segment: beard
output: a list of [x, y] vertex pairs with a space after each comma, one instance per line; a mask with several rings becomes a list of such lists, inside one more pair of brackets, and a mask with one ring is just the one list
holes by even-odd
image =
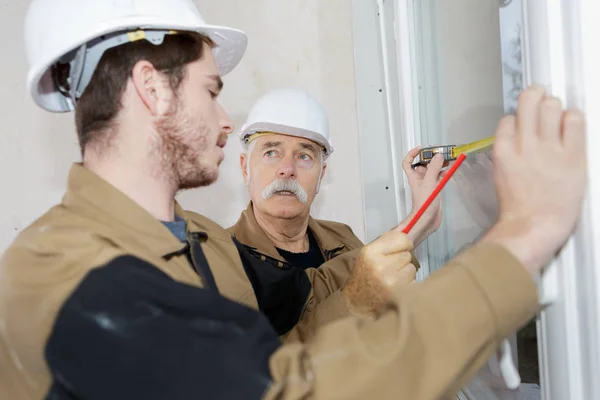
[[162, 179], [166, 179], [170, 185], [178, 190], [195, 188], [210, 185], [218, 179], [218, 166], [220, 162], [213, 164], [202, 155], [208, 155], [212, 146], [217, 144], [211, 142], [211, 131], [203, 118], [199, 115], [193, 116], [181, 107], [181, 101], [174, 97], [170, 110], [154, 124], [159, 138], [153, 147], [154, 159], [159, 160], [158, 171]]

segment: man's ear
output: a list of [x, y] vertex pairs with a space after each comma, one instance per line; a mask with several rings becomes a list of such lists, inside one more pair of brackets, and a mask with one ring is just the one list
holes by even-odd
[[327, 164], [323, 162], [321, 169], [321, 172], [318, 181], [315, 194], [317, 194], [319, 193], [322, 181], [325, 175], [325, 172], [327, 168]]
[[324, 163], [323, 164], [320, 176], [320, 180], [322, 180], [324, 178], [327, 167], [327, 165], [328, 164]]
[[155, 116], [161, 115], [167, 112], [170, 108], [173, 97], [173, 92], [168, 83], [168, 79], [149, 62], [145, 60], [140, 60], [134, 66], [132, 72], [132, 80], [137, 94], [150, 113]]
[[249, 178], [248, 174], [247, 163], [249, 162], [249, 158], [245, 153], [241, 153], [240, 156], [240, 166], [243, 178], [247, 186], [248, 184], [248, 178]]

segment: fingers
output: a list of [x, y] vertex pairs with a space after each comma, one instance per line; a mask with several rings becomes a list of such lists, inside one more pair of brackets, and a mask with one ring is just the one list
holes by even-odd
[[[449, 170], [445, 170], [447, 171], [442, 171], [438, 176], [438, 182], [440, 181], [448, 174]], [[459, 170], [460, 172], [460, 169]]]
[[364, 257], [370, 258], [380, 255], [386, 255], [410, 250], [413, 248], [413, 244], [406, 234], [405, 234], [400, 231], [392, 230], [387, 232], [386, 232], [377, 239], [364, 247], [362, 251]]
[[388, 255], [380, 264], [375, 266], [377, 268], [381, 271], [388, 269], [391, 269], [395, 271], [403, 268], [407, 266], [411, 263], [412, 257], [411, 253], [408, 251], [401, 252]]
[[405, 157], [402, 163], [402, 166], [404, 171], [408, 176], [413, 170], [411, 166], [414, 160], [419, 153], [420, 147], [417, 147], [410, 150]]
[[412, 264], [408, 264], [402, 267], [391, 268], [382, 273], [381, 278], [382, 282], [388, 287], [391, 287], [397, 285], [407, 285], [416, 280], [416, 267]]
[[535, 138], [536, 134], [538, 131], [539, 109], [540, 104], [544, 98], [545, 94], [544, 88], [535, 85], [526, 89], [520, 94], [518, 99], [517, 120], [517, 127], [516, 138], [519, 142], [523, 143]]
[[403, 284], [409, 284], [414, 281], [416, 280], [416, 276], [417, 270], [414, 264], [411, 263], [402, 268], [398, 274], [398, 283]]
[[507, 115], [500, 120], [498, 124], [495, 141], [492, 152], [492, 157], [494, 158], [515, 152], [520, 148], [516, 142], [517, 118], [513, 115]]
[[555, 97], [547, 97], [542, 100], [540, 105], [538, 126], [539, 130], [538, 133], [541, 139], [559, 142], [561, 139], [561, 131], [562, 109], [563, 109], [561, 101]]
[[425, 179], [430, 180], [437, 181], [439, 175], [443, 167], [444, 161], [444, 157], [440, 154], [436, 154], [428, 165], [427, 170], [425, 175]]
[[400, 269], [386, 271], [382, 276], [382, 281], [387, 287], [391, 287], [397, 285], [408, 285], [417, 278], [417, 270], [413, 264], [409, 264], [404, 267]]
[[578, 110], [568, 110], [563, 114], [562, 121], [562, 140], [567, 150], [577, 152], [581, 157], [585, 157], [585, 131], [586, 127], [585, 118], [582, 112]]
[[427, 168], [423, 166], [419, 165], [421, 166], [417, 166], [414, 170], [415, 171], [419, 174], [420, 177], [423, 177], [427, 171]]

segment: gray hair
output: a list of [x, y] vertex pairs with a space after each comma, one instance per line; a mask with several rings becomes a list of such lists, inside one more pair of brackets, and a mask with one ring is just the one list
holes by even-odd
[[244, 150], [246, 157], [246, 184], [248, 187], [250, 180], [250, 158], [256, 144], [256, 140], [252, 140], [247, 146], [244, 146]]

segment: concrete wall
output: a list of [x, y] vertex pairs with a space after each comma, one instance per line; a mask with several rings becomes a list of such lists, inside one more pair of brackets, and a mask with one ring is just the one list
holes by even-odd
[[[350, 2], [341, 0], [320, 1], [314, 0], [281, 1], [271, 0], [228, 0], [210, 1], [197, 1], [209, 23], [230, 25], [246, 31], [249, 37], [249, 49], [240, 66], [226, 78], [222, 101], [239, 129], [254, 100], [270, 89], [285, 86], [297, 86], [312, 92], [328, 109], [335, 149], [321, 191], [313, 207], [313, 216], [347, 222], [359, 237], [364, 238], [363, 202], [360, 178]], [[2, 186], [0, 220], [0, 251], [8, 245], [17, 232], [58, 201], [64, 193], [67, 173], [72, 162], [80, 160], [71, 114], [56, 115], [39, 110], [25, 93], [27, 67], [23, 47], [22, 23], [29, 2], [25, 0], [0, 0], [0, 47], [2, 54], [0, 65], [0, 118], [2, 125], [0, 136], [0, 182]], [[219, 181], [211, 187], [185, 192], [179, 198], [185, 207], [203, 213], [225, 226], [234, 223], [248, 200], [238, 166], [238, 160], [241, 147], [232, 134], [229, 142]]]

